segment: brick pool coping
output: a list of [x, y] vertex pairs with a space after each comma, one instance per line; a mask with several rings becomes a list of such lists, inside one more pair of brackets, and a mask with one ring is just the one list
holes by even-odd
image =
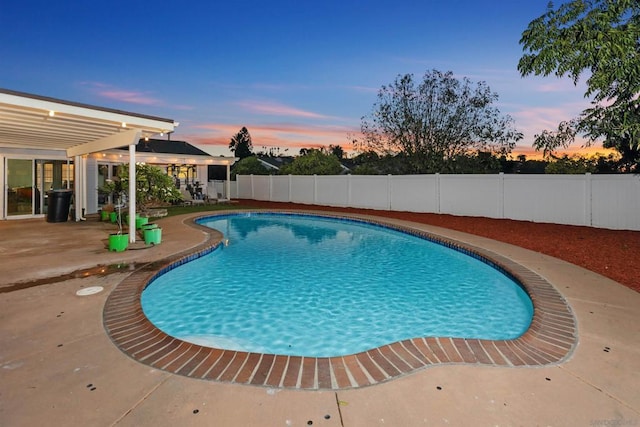
[[267, 212], [328, 217], [373, 223], [426, 238], [480, 259], [512, 277], [528, 294], [533, 302], [534, 312], [530, 328], [521, 336], [512, 340], [490, 340], [435, 337], [423, 337], [404, 340], [352, 355], [333, 357], [304, 357], [254, 353], [205, 347], [169, 336], [154, 326], [143, 313], [140, 297], [142, 292], [155, 278], [176, 267], [210, 252], [221, 244], [223, 234], [198, 224], [192, 219], [188, 225], [202, 230], [208, 236], [205, 242], [189, 250], [143, 266], [124, 279], [109, 295], [103, 311], [103, 321], [106, 332], [116, 346], [131, 358], [148, 366], [175, 374], [205, 380], [280, 388], [320, 390], [336, 390], [363, 387], [385, 382], [431, 366], [443, 364], [470, 364], [512, 367], [532, 367], [559, 363], [568, 358], [577, 343], [576, 322], [570, 307], [557, 290], [547, 281], [534, 272], [503, 256], [487, 250], [406, 226], [402, 226], [380, 219], [374, 220], [355, 215], [297, 211], [262, 210], [244, 211], [227, 211], [199, 216], [203, 218], [238, 213], [263, 213]]

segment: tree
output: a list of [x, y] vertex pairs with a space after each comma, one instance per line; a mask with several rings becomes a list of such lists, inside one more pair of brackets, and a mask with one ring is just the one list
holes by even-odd
[[593, 97], [592, 106], [581, 113], [580, 117], [561, 123], [556, 131], [545, 131], [536, 137], [534, 147], [551, 153], [574, 142], [576, 135], [581, 134], [588, 138], [587, 145], [591, 145], [600, 138], [604, 138], [603, 147], [617, 149], [621, 156], [620, 166], [623, 171], [639, 170], [640, 159], [640, 3], [636, 0], [573, 0], [555, 9], [550, 2], [546, 13], [530, 22], [520, 41], [524, 51], [517, 67], [523, 77], [531, 74], [547, 76], [554, 73], [557, 77], [568, 76], [576, 85], [583, 73], [588, 74], [585, 98]]
[[329, 145], [328, 150], [328, 151], [334, 155], [340, 160], [342, 160], [344, 156], [344, 151], [341, 146], [337, 145]]
[[509, 115], [504, 116], [491, 104], [499, 98], [484, 81], [474, 84], [467, 78], [458, 81], [450, 71], [445, 73], [435, 70], [425, 72], [422, 83], [416, 83], [412, 74], [398, 76], [392, 84], [381, 87], [370, 117], [362, 117], [361, 130], [363, 138], [354, 142], [360, 151], [374, 150], [383, 154], [404, 154], [410, 162], [412, 173], [448, 172], [453, 166], [453, 159], [457, 156], [476, 150], [488, 151], [503, 154], [509, 153], [523, 135], [513, 128], [513, 120]]
[[232, 171], [232, 178], [234, 181], [237, 175], [269, 175], [269, 171], [259, 160], [256, 156], [249, 156], [251, 157], [246, 157], [234, 164]]
[[229, 149], [233, 152], [235, 156], [241, 159], [248, 157], [253, 155], [253, 149], [251, 137], [246, 127], [242, 127], [242, 128], [235, 136], [231, 138], [229, 145]]
[[545, 169], [545, 174], [579, 174], [592, 173], [596, 172], [596, 165], [594, 160], [588, 158], [577, 156], [570, 157], [566, 154], [561, 157], [552, 157], [553, 160], [549, 161]]
[[472, 153], [460, 154], [454, 158], [453, 167], [450, 173], [465, 174], [493, 174], [503, 172], [501, 168], [500, 158], [494, 155], [493, 153], [484, 151], [479, 151]]
[[[136, 163], [136, 205], [139, 211], [143, 211], [148, 207], [165, 205], [182, 199], [182, 195], [176, 187], [174, 178], [168, 175], [161, 169], [155, 166], [142, 163]], [[102, 187], [98, 191], [104, 194], [110, 194], [114, 195], [118, 198], [128, 195], [129, 183], [129, 164], [123, 164], [118, 167], [118, 173], [114, 180], [108, 182]]]
[[409, 159], [404, 153], [380, 155], [374, 151], [367, 151], [357, 155], [348, 162], [352, 175], [403, 175], [410, 174], [414, 171], [411, 168]]
[[335, 175], [340, 174], [342, 167], [338, 159], [335, 155], [325, 153], [321, 150], [313, 149], [308, 149], [306, 154], [296, 157], [292, 163], [281, 168], [280, 173], [284, 175], [290, 174], [293, 175]]

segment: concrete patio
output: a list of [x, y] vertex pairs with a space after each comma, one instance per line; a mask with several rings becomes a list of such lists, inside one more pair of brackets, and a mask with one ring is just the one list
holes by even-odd
[[[537, 368], [498, 367], [458, 364], [431, 367], [386, 383], [363, 388], [337, 391], [307, 391], [228, 384], [186, 378], [157, 370], [130, 359], [111, 342], [102, 325], [102, 310], [109, 293], [138, 266], [195, 247], [207, 238], [203, 232], [188, 225], [194, 214], [155, 221], [163, 228], [163, 242], [155, 247], [116, 253], [106, 251], [104, 242], [114, 226], [92, 219], [86, 222], [49, 224], [44, 220], [0, 221], [0, 426], [58, 425], [127, 426], [153, 425], [210, 426], [410, 426], [419, 425], [488, 426], [499, 425], [608, 426], [640, 426], [640, 294], [594, 273], [551, 257], [484, 238], [416, 223], [413, 227], [494, 251], [531, 269], [551, 282], [570, 304], [576, 318], [579, 338], [577, 347], [566, 362]], [[106, 290], [91, 296], [76, 296], [78, 289], [102, 285]]]

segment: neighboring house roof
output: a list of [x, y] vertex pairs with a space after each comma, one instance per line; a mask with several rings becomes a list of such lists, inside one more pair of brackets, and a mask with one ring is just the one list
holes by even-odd
[[289, 156], [285, 157], [277, 157], [261, 156], [257, 156], [258, 160], [268, 169], [278, 170], [282, 167], [293, 162], [294, 158]]
[[351, 170], [351, 169], [341, 162], [340, 164], [341, 168], [342, 169], [340, 174], [343, 175], [350, 174]]
[[[266, 167], [273, 170], [280, 170], [280, 168], [293, 162], [295, 158], [291, 156], [281, 157], [257, 156], [258, 160]], [[341, 162], [341, 174], [347, 174], [351, 172], [351, 169]]]
[[[153, 139], [140, 139], [139, 143], [136, 146], [136, 152], [143, 152], [163, 154], [175, 154], [188, 155], [209, 156], [211, 155], [190, 144], [185, 141]], [[128, 150], [128, 147], [122, 147], [121, 150]]]

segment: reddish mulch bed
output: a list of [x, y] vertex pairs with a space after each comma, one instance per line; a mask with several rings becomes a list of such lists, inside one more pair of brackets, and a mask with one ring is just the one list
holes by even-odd
[[382, 211], [373, 210], [316, 206], [288, 203], [265, 202], [250, 200], [241, 200], [242, 205], [258, 208], [291, 209], [307, 209], [368, 214], [411, 221], [460, 231], [489, 238], [546, 254], [585, 268], [614, 280], [640, 293], [640, 231], [617, 230], [601, 229], [589, 227], [539, 223], [501, 219], [456, 216], [440, 214]]

